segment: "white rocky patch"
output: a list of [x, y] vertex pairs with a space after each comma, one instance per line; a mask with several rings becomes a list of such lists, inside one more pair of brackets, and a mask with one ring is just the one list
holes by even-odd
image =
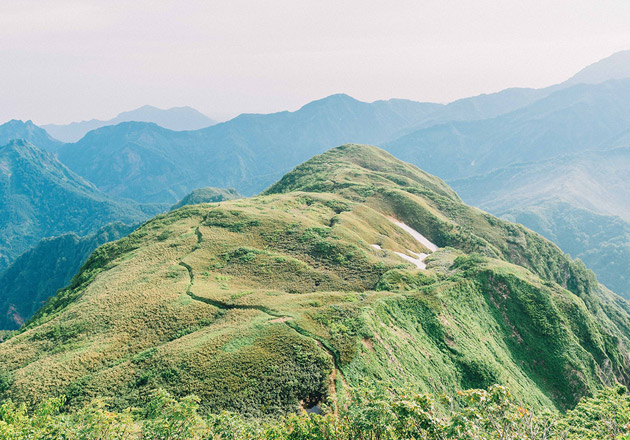
[[426, 263], [425, 265], [424, 260], [429, 254], [422, 253], [418, 254], [408, 249], [406, 251], [414, 256], [410, 256], [400, 252], [392, 251], [402, 258], [414, 264], [418, 269], [425, 270], [426, 268]]
[[397, 220], [391, 217], [387, 217], [390, 221], [408, 233], [415, 239], [425, 247], [433, 252], [437, 251], [438, 247], [421, 234], [415, 230], [404, 223]]
[[[388, 216], [388, 220], [408, 233], [417, 241], [432, 252], [438, 251], [438, 247], [421, 234], [406, 224]], [[394, 251], [393, 252], [402, 258], [412, 263], [419, 269], [426, 270], [426, 265], [424, 261], [429, 254], [423, 253], [416, 253], [408, 249], [407, 250], [408, 254]], [[371, 244], [372, 247], [379, 250], [383, 249], [377, 244]]]

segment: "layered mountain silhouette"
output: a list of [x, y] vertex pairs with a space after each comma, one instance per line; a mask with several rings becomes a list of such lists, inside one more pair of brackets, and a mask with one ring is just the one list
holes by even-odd
[[51, 124], [41, 126], [55, 137], [65, 142], [75, 142], [82, 138], [89, 131], [102, 127], [131, 121], [142, 122], [150, 122], [155, 123], [165, 128], [178, 131], [187, 130], [195, 130], [213, 125], [217, 122], [209, 118], [198, 111], [190, 107], [176, 107], [163, 110], [149, 105], [145, 105], [137, 109], [121, 113], [114, 118], [106, 121], [93, 119], [88, 121], [76, 122], [65, 125], [59, 125]]
[[40, 149], [23, 140], [16, 140], [0, 148], [0, 240], [0, 271], [18, 256], [45, 237], [54, 236], [72, 232], [82, 235], [95, 232], [98, 228], [114, 221], [133, 223], [146, 218], [160, 211], [162, 207], [148, 206], [140, 206], [130, 201], [117, 201], [104, 194], [91, 184], [71, 171], [57, 160], [51, 153]]
[[[499, 215], [525, 224], [560, 244], [564, 250], [587, 261], [611, 289], [628, 296], [627, 229], [627, 192], [625, 160], [610, 160], [607, 152], [619, 146], [630, 145], [630, 84], [623, 67], [629, 52], [621, 52], [590, 66], [563, 84], [542, 89], [514, 89], [462, 99], [446, 105], [399, 100], [364, 103], [342, 94], [315, 101], [294, 112], [283, 112], [267, 115], [242, 115], [230, 121], [199, 130], [185, 131], [168, 130], [170, 115], [179, 114], [193, 122], [194, 111], [165, 111], [146, 106], [136, 111], [124, 113], [112, 121], [91, 121], [99, 126], [129, 119], [152, 120], [162, 123], [126, 122], [93, 130], [75, 144], [62, 144], [31, 122], [12, 121], [0, 127], [0, 139], [22, 138], [57, 155], [60, 160], [83, 178], [95, 184], [102, 197], [161, 203], [162, 210], [200, 187], [234, 188], [245, 195], [257, 194], [298, 163], [336, 144], [355, 141], [380, 145], [404, 159], [452, 182], [465, 200]], [[563, 165], [567, 157], [579, 156], [579, 166]], [[26, 249], [28, 244], [18, 244], [10, 259]], [[129, 221], [133, 216], [123, 214], [107, 219]], [[35, 234], [29, 245], [35, 244], [42, 234]], [[63, 231], [85, 233], [72, 227]], [[176, 130], [189, 127], [169, 125]], [[198, 124], [208, 123], [199, 116]]]
[[30, 120], [25, 122], [17, 120], [12, 120], [4, 124], [0, 125], [0, 145], [7, 145], [11, 140], [23, 139], [42, 149], [54, 152], [63, 145], [63, 143], [53, 138], [43, 129], [34, 124]]
[[582, 396], [612, 382], [630, 384], [630, 316], [627, 303], [603, 287], [583, 265], [565, 256], [555, 245], [527, 229], [465, 205], [444, 182], [373, 147], [346, 144], [306, 161], [258, 197], [184, 207], [153, 219], [123, 239], [97, 248], [67, 288], [48, 301], [20, 331], [0, 345], [4, 374], [2, 397], [31, 404], [60, 393], [68, 397], [67, 409], [79, 408], [99, 395], [114, 409], [144, 404], [157, 387], [178, 396], [193, 393], [200, 397], [205, 409], [237, 411], [249, 415], [277, 415], [293, 412], [304, 402], [325, 402], [346, 397], [350, 387], [372, 382], [378, 386], [410, 386], [421, 392], [451, 393], [463, 388], [481, 388], [497, 382], [506, 385], [520, 401], [537, 408], [570, 408]]
[[578, 85], [557, 91], [544, 98], [513, 112], [494, 118], [470, 122], [450, 122], [419, 130], [384, 145], [389, 151], [446, 179], [455, 179], [480, 174], [515, 163], [549, 159], [565, 154], [594, 149], [607, 149], [618, 145], [620, 136], [626, 134], [630, 123], [630, 79], [622, 80], [613, 80], [597, 85]]
[[630, 78], [630, 50], [624, 50], [616, 53], [591, 65], [586, 67], [563, 84], [576, 84], [580, 83], [593, 84], [601, 83], [613, 79], [619, 79]]
[[236, 188], [240, 193], [247, 195], [259, 192], [297, 164], [333, 145], [351, 141], [382, 142], [397, 132], [422, 120], [435, 109], [437, 105], [398, 100], [364, 103], [345, 95], [334, 95], [308, 104], [296, 112], [283, 112], [266, 115], [248, 114], [202, 130], [183, 132], [174, 132], [153, 124], [141, 123], [125, 123], [92, 131], [77, 143], [65, 145], [58, 155], [61, 161], [111, 195], [125, 197], [144, 202], [176, 202], [194, 189], [207, 186]]

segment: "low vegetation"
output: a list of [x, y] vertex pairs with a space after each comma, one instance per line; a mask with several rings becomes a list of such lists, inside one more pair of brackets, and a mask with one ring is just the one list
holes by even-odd
[[294, 413], [278, 419], [250, 419], [228, 411], [204, 416], [199, 413], [200, 399], [192, 395], [177, 400], [163, 390], [156, 390], [145, 408], [129, 408], [119, 412], [112, 411], [104, 400], [95, 399], [76, 413], [65, 412], [65, 397], [47, 400], [30, 412], [26, 406], [7, 401], [0, 405], [0, 439], [19, 440], [53, 438], [72, 440], [194, 439], [231, 440], [350, 440], [360, 439], [383, 440], [421, 439], [425, 440], [468, 439], [491, 440], [573, 440], [630, 439], [630, 399], [624, 387], [614, 387], [603, 390], [594, 397], [584, 399], [571, 411], [565, 414], [549, 411], [538, 411], [518, 405], [506, 388], [495, 384], [486, 390], [474, 389], [461, 392], [452, 397], [374, 388], [362, 388], [354, 392], [352, 405], [327, 408], [320, 414]]
[[193, 191], [177, 203], [171, 207], [171, 210], [179, 209], [184, 206], [205, 203], [212, 203], [242, 198], [242, 197], [235, 189], [231, 188], [226, 189], [222, 188], [207, 187], [198, 189]]

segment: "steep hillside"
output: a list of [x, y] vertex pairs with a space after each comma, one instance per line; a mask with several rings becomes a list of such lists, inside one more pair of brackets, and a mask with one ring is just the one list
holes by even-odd
[[606, 383], [630, 383], [628, 352], [630, 323], [627, 303], [597, 284], [591, 272], [566, 257], [556, 246], [531, 231], [464, 205], [453, 191], [440, 180], [371, 146], [345, 145], [308, 160], [258, 197], [181, 208], [149, 221], [126, 238], [98, 248], [66, 289], [50, 300], [16, 336], [0, 344], [4, 375], [1, 396], [28, 402], [63, 393], [75, 407], [95, 396], [107, 396], [116, 408], [145, 402], [153, 388], [163, 387], [177, 395], [198, 394], [205, 410], [233, 409], [248, 414], [276, 414], [333, 400], [343, 401], [347, 388], [368, 381], [449, 394], [460, 388], [483, 387], [496, 382], [507, 385], [521, 401], [540, 407], [567, 408]]
[[609, 288], [626, 299], [630, 299], [630, 223], [618, 217], [601, 215], [590, 210], [577, 208], [574, 205], [555, 199], [533, 205], [515, 206], [501, 214], [502, 218], [523, 224], [551, 240], [572, 256], [580, 259], [595, 272], [599, 280]]
[[0, 145], [7, 145], [11, 140], [23, 139], [40, 148], [50, 151], [55, 152], [63, 143], [53, 138], [43, 129], [37, 126], [30, 121], [25, 122], [17, 120], [12, 120], [0, 126]]
[[0, 330], [12, 330], [16, 329], [32, 316], [48, 298], [55, 295], [58, 290], [67, 286], [70, 281], [93, 251], [102, 244], [122, 238], [132, 232], [135, 227], [119, 223], [114, 223], [101, 228], [97, 233], [84, 237], [80, 237], [73, 233], [51, 238], [46, 238], [17, 258], [4, 272], [0, 272]]
[[122, 202], [114, 201], [60, 163], [53, 155], [21, 140], [12, 142], [0, 148], [0, 205], [2, 209], [0, 213], [0, 270], [33, 245], [43, 238], [73, 232], [82, 235], [95, 232], [98, 228], [114, 221], [133, 223], [153, 215], [161, 209], [157, 206], [149, 206], [141, 207], [130, 202]]
[[242, 198], [242, 197], [235, 189], [231, 188], [226, 189], [222, 188], [207, 187], [207, 188], [196, 189], [189, 194], [176, 204], [171, 207], [171, 211], [187, 205], [192, 205], [204, 203], [212, 203]]
[[627, 177], [630, 173], [630, 147], [601, 151], [594, 151], [564, 156], [546, 161], [512, 165], [487, 174], [449, 182], [465, 201], [504, 218], [521, 223], [550, 239], [574, 257], [582, 259], [597, 275], [600, 281], [622, 296], [630, 299], [630, 183]]
[[93, 119], [88, 121], [76, 122], [65, 125], [61, 125], [49, 124], [42, 127], [57, 138], [65, 142], [77, 142], [90, 131], [106, 126], [115, 125], [124, 122], [136, 121], [137, 122], [149, 122], [154, 123], [164, 128], [177, 131], [188, 130], [195, 130], [207, 127], [215, 124], [216, 122], [191, 107], [177, 107], [163, 110], [149, 105], [146, 105], [137, 109], [121, 113], [114, 118], [106, 121]]

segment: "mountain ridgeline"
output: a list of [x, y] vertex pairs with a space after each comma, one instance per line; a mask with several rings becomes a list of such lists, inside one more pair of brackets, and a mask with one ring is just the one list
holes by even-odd
[[180, 201], [171, 207], [171, 210], [179, 209], [184, 206], [205, 203], [212, 203], [243, 198], [235, 189], [231, 188], [224, 189], [220, 188], [207, 187], [194, 190]]
[[244, 114], [229, 121], [200, 130], [184, 132], [175, 132], [150, 123], [129, 122], [92, 131], [77, 143], [65, 145], [59, 154], [59, 159], [72, 170], [85, 177], [107, 194], [143, 202], [176, 202], [194, 189], [210, 186], [224, 188], [232, 187], [247, 196], [259, 192], [301, 162], [335, 145], [356, 140], [373, 143], [383, 142], [399, 131], [419, 122], [439, 105], [400, 100], [380, 101], [370, 104], [358, 101], [346, 95], [334, 95], [325, 99], [312, 102], [295, 112], [283, 112], [266, 115]]
[[177, 107], [164, 110], [148, 105], [146, 105], [137, 109], [121, 113], [114, 118], [106, 121], [94, 119], [89, 121], [75, 122], [65, 125], [59, 125], [51, 124], [42, 126], [46, 131], [56, 138], [64, 142], [76, 142], [86, 135], [88, 132], [105, 126], [116, 125], [120, 123], [133, 121], [140, 122], [149, 122], [157, 124], [165, 128], [178, 131], [189, 130], [195, 130], [207, 127], [215, 124], [216, 122], [191, 107]]
[[81, 235], [93, 233], [106, 224], [116, 221], [127, 223], [135, 223], [145, 219], [162, 210], [161, 206], [138, 205], [134, 202], [115, 200], [104, 194], [91, 184], [71, 171], [57, 160], [53, 154], [36, 147], [24, 140], [16, 140], [0, 148], [0, 205], [2, 209], [0, 213], [0, 271], [5, 268], [20, 255], [45, 237], [56, 236], [71, 232]]
[[[60, 144], [30, 122], [13, 121], [0, 127], [0, 139], [22, 137], [37, 146], [55, 152], [61, 161], [114, 200], [131, 199], [138, 203], [159, 203], [161, 211], [200, 187], [234, 188], [245, 195], [258, 193], [302, 161], [337, 144], [355, 141], [380, 145], [388, 151], [446, 180], [470, 203], [503, 218], [520, 222], [559, 244], [564, 251], [585, 261], [607, 287], [630, 299], [630, 251], [627, 177], [630, 163], [623, 153], [630, 143], [629, 80], [626, 75], [628, 52], [622, 52], [591, 66], [564, 83], [542, 89], [510, 89], [491, 94], [462, 99], [446, 105], [399, 100], [360, 102], [346, 95], [336, 95], [308, 104], [297, 111], [264, 115], [242, 115], [230, 121], [194, 131], [174, 131], [164, 127], [178, 128], [157, 117], [187, 118], [194, 125], [196, 116], [190, 112], [176, 113], [148, 107], [125, 113], [113, 121], [97, 121], [100, 125], [135, 119], [158, 122], [164, 126], [146, 122], [126, 122], [93, 130], [75, 144]], [[29, 245], [19, 244], [4, 266]], [[108, 219], [129, 221], [124, 216]], [[563, 172], [549, 172], [559, 166]], [[0, 229], [0, 236], [12, 233]]]
[[[457, 183], [465, 179], [476, 179], [498, 171], [521, 186], [509, 185], [517, 196], [513, 198], [503, 187], [486, 185], [486, 191], [472, 194], [477, 185], [471, 185], [465, 200], [506, 218], [520, 221], [552, 240], [557, 240], [564, 250], [583, 259], [596, 271], [604, 283], [626, 297], [630, 297], [630, 264], [625, 256], [630, 245], [625, 233], [606, 231], [595, 239], [583, 239], [593, 228], [582, 228], [578, 218], [590, 217], [588, 223], [604, 228], [609, 224], [629, 221], [617, 211], [628, 205], [616, 202], [629, 194], [625, 184], [630, 168], [624, 161], [609, 166], [606, 152], [630, 145], [630, 88], [626, 70], [627, 53], [621, 53], [593, 65], [566, 82], [542, 89], [513, 89], [459, 100], [447, 105], [399, 100], [360, 102], [346, 95], [336, 95], [308, 104], [297, 111], [262, 115], [242, 115], [232, 120], [196, 131], [172, 131], [151, 123], [129, 122], [92, 131], [79, 141], [59, 147], [59, 157], [64, 164], [112, 197], [128, 198], [140, 202], [174, 203], [196, 188], [211, 187], [233, 188], [245, 195], [257, 194], [299, 163], [335, 145], [350, 142], [377, 144], [396, 156], [449, 181], [458, 191], [467, 189]], [[526, 180], [531, 173], [541, 175], [549, 168], [549, 161], [561, 161], [564, 156], [592, 153], [590, 159], [597, 176], [585, 167], [570, 186], [585, 188], [585, 196], [567, 200], [564, 185], [548, 186], [549, 174], [538, 180]], [[500, 210], [484, 205], [484, 199], [506, 201]], [[526, 215], [521, 215], [523, 198], [527, 198]], [[606, 185], [594, 178], [606, 175]], [[528, 163], [528, 171], [519, 166]], [[588, 207], [582, 203], [588, 197]]]
[[0, 145], [3, 146], [10, 143], [12, 141], [20, 139], [25, 140], [38, 147], [47, 151], [56, 152], [63, 144], [63, 143], [51, 137], [48, 132], [29, 121], [24, 122], [16, 120], [12, 120], [4, 124], [0, 125]]
[[436, 393], [504, 384], [523, 402], [536, 408], [570, 408], [583, 396], [612, 383], [630, 384], [629, 338], [630, 320], [628, 304], [599, 284], [592, 272], [563, 254], [558, 247], [530, 230], [465, 205], [443, 181], [374, 147], [346, 144], [313, 158], [292, 170], [258, 197], [189, 206], [155, 217], [125, 238], [97, 248], [67, 288], [48, 301], [18, 333], [0, 345], [4, 371], [0, 397], [31, 403], [59, 394], [67, 395], [69, 408], [77, 408], [97, 396], [106, 397], [115, 409], [144, 404], [154, 388], [163, 388], [178, 396], [197, 394], [205, 411], [233, 410], [249, 415], [276, 415], [330, 401], [345, 402], [349, 388], [366, 381]]

